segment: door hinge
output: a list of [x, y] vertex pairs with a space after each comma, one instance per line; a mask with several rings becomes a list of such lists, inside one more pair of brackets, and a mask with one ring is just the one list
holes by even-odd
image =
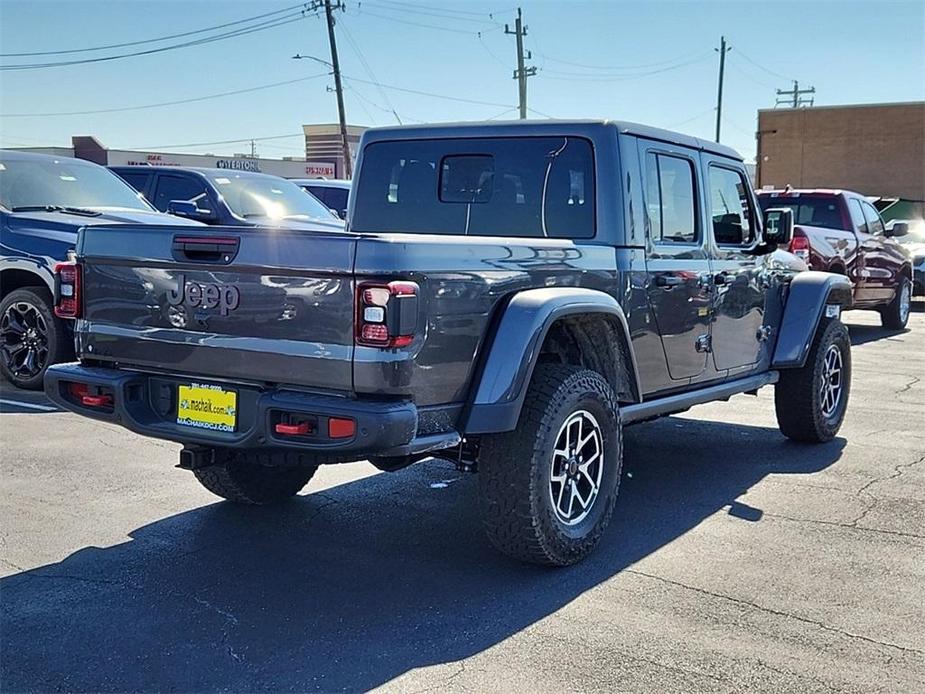
[[708, 353], [712, 352], [712, 339], [710, 334], [705, 334], [697, 337], [695, 344], [695, 348], [697, 352], [701, 352]]
[[756, 334], [756, 338], [758, 342], [763, 342], [768, 341], [772, 334], [773, 330], [772, 326], [764, 325], [757, 330]]

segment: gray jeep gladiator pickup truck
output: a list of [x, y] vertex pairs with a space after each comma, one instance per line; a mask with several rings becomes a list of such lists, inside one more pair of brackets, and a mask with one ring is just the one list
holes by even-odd
[[522, 560], [555, 565], [575, 563], [594, 549], [612, 514], [621, 478], [622, 427], [774, 384], [778, 424], [786, 437], [816, 443], [834, 438], [845, 415], [850, 385], [850, 344], [839, 310], [851, 304], [851, 282], [835, 274], [796, 271], [805, 266], [785, 251], [794, 227], [790, 210], [760, 210], [740, 156], [727, 147], [659, 129], [619, 122], [553, 121], [384, 128], [364, 133], [346, 231], [90, 226], [81, 233], [73, 265], [59, 266], [57, 296], [76, 320], [76, 348], [80, 362], [49, 368], [45, 391], [56, 404], [80, 414], [121, 424], [134, 432], [181, 443], [180, 463], [213, 493], [237, 503], [267, 504], [297, 495], [321, 464], [368, 459], [382, 470], [393, 471], [426, 457], [441, 456], [478, 473], [481, 511], [488, 536], [498, 549]]

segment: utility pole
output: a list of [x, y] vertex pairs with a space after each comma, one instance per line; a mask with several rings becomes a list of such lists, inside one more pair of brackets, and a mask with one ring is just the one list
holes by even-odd
[[250, 142], [251, 148], [250, 157], [253, 158], [257, 158], [256, 143], [256, 141], [252, 139]]
[[[514, 31], [510, 30], [509, 26], [505, 23], [505, 34], [516, 36], [517, 62], [518, 66], [513, 75], [514, 79], [518, 80], [519, 92], [519, 119], [527, 119], [527, 78], [536, 74], [536, 67], [525, 67], [525, 57], [523, 43], [523, 38], [527, 33], [527, 27], [522, 24], [522, 10], [518, 8]], [[526, 59], [532, 59], [532, 54], [527, 50]]]
[[720, 142], [723, 89], [724, 77], [725, 55], [732, 47], [727, 47], [725, 37], [721, 35], [721, 41], [720, 48], [713, 50], [718, 50], [720, 55], [716, 115], [716, 129], [715, 138], [716, 142]]
[[775, 106], [780, 105], [790, 105], [790, 107], [795, 109], [805, 105], [814, 106], [814, 95], [807, 99], [802, 97], [803, 94], [815, 95], [815, 88], [800, 89], [798, 81], [793, 80], [793, 90], [776, 90], [777, 98]]
[[[332, 5], [331, 0], [323, 0], [325, 10], [331, 55], [331, 60], [334, 76], [338, 110], [340, 132], [341, 136], [345, 178], [352, 179], [352, 164], [349, 147], [341, 76], [337, 51], [334, 26], [335, 22], [333, 14], [334, 9], [344, 10], [344, 3], [340, 0]], [[320, 8], [319, 0], [315, 0], [312, 4], [312, 10]]]

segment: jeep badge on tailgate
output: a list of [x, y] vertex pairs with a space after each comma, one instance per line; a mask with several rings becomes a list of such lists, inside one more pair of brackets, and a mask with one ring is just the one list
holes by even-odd
[[178, 285], [176, 289], [168, 291], [167, 298], [169, 305], [176, 307], [184, 303], [193, 308], [201, 307], [208, 309], [219, 307], [221, 316], [225, 316], [238, 307], [240, 300], [240, 293], [237, 287], [231, 284], [209, 283], [200, 283], [192, 281], [186, 281], [185, 275], [180, 274], [178, 278]]

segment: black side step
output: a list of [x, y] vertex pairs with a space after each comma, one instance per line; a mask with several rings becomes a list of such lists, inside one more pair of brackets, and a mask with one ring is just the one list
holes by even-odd
[[663, 397], [640, 403], [622, 406], [619, 411], [622, 424], [629, 424], [664, 415], [681, 412], [688, 409], [692, 406], [718, 400], [724, 400], [734, 395], [751, 391], [757, 391], [760, 387], [778, 382], [779, 374], [776, 370], [763, 373], [679, 394]]

